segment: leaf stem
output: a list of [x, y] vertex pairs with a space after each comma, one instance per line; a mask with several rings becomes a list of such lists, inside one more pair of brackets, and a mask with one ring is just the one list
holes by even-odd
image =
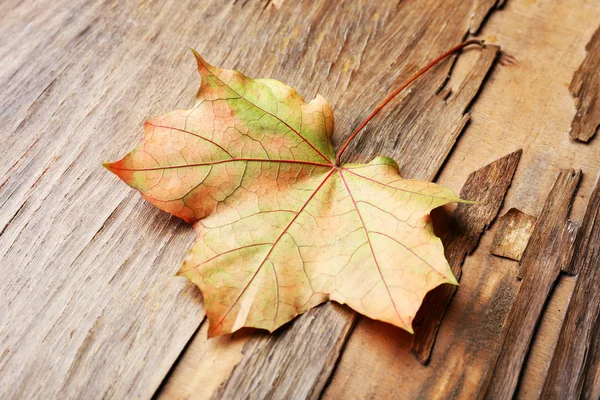
[[477, 39], [470, 39], [450, 49], [425, 66], [387, 97], [352, 133], [344, 143], [336, 155], [336, 165], [339, 165], [342, 156], [350, 143], [357, 135], [368, 123], [374, 116], [380, 112], [382, 108], [386, 105], [404, 89], [422, 75], [438, 63], [448, 57], [456, 53], [466, 47], [473, 44], [483, 47], [485, 47], [484, 41]]

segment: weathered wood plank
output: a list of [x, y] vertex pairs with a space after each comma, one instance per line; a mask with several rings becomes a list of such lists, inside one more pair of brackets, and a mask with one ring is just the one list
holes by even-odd
[[160, 399], [206, 399], [211, 397], [219, 387], [222, 382], [224, 376], [229, 376], [234, 367], [242, 358], [242, 348], [251, 335], [251, 329], [236, 332], [231, 335], [223, 335], [208, 340], [208, 324], [205, 320], [181, 355], [180, 359], [174, 366], [170, 374], [153, 398]]
[[524, 362], [526, 357], [541, 314], [561, 269], [560, 261], [569, 247], [568, 238], [567, 223], [573, 199], [581, 178], [581, 171], [563, 170], [559, 175], [545, 203], [544, 210], [538, 219], [534, 232], [522, 260], [526, 272], [513, 306], [504, 323], [501, 337], [498, 343], [498, 357], [489, 370], [487, 376], [488, 385], [482, 388], [482, 397], [490, 399], [511, 399], [514, 395]]
[[598, 323], [600, 308], [600, 244], [600, 179], [599, 179], [589, 201], [588, 205], [578, 237], [573, 262], [577, 276], [577, 281], [548, 371], [545, 383], [540, 398], [549, 399], [564, 399], [579, 398], [583, 392], [588, 397], [599, 390], [596, 386], [598, 377], [598, 334]]
[[[318, 397], [333, 369], [356, 318], [356, 314], [336, 305], [327, 303], [293, 322], [283, 336], [279, 336], [277, 340], [260, 334], [244, 348], [244, 357], [214, 397], [218, 398], [235, 394], [242, 397], [259, 398], [266, 396], [274, 398], [285, 398], [294, 393], [293, 398]], [[403, 175], [413, 178], [433, 179], [469, 118], [464, 112], [476, 94], [498, 53], [498, 46], [489, 46], [482, 50], [478, 62], [455, 95], [448, 99], [436, 95], [436, 88], [425, 89], [422, 83], [400, 108], [404, 111], [394, 116], [394, 120], [403, 125], [403, 137], [395, 138], [397, 147], [391, 153], [398, 153], [400, 149], [410, 147], [399, 161]], [[370, 159], [380, 145], [365, 133], [365, 137], [350, 148], [355, 159]], [[308, 325], [317, 333], [308, 342], [305, 337]], [[302, 363], [307, 354], [311, 355], [310, 362]], [[419, 114], [414, 114], [413, 109], [420, 109]], [[258, 366], [262, 372], [256, 372]]]
[[527, 244], [535, 226], [536, 218], [521, 211], [515, 208], [512, 208], [498, 220], [499, 227], [497, 231], [492, 244], [491, 253], [495, 255], [518, 261], [520, 261], [527, 246]]
[[[244, 347], [244, 358], [236, 367], [228, 380], [214, 395], [214, 399], [240, 398], [255, 399], [318, 399], [341, 352], [345, 342], [339, 339], [348, 336], [352, 327], [347, 321], [355, 319], [353, 311], [336, 304], [329, 308], [337, 309], [335, 313], [325, 314], [328, 310], [313, 309], [297, 322], [271, 335], [261, 334], [254, 335]], [[325, 317], [330, 324], [325, 329], [320, 321]]]
[[[528, 214], [538, 216], [560, 168], [579, 167], [593, 177], [600, 169], [600, 147], [595, 140], [585, 146], [570, 140], [567, 133], [575, 112], [572, 96], [566, 88], [586, 54], [585, 45], [597, 27], [600, 16], [600, 4], [582, 0], [563, 2], [533, 2], [529, 0], [510, 0], [502, 11], [496, 12], [486, 21], [480, 35], [489, 42], [501, 44], [504, 50], [519, 62], [508, 66], [496, 66], [470, 111], [472, 116], [469, 126], [461, 136], [437, 181], [458, 190], [470, 173], [521, 146], [524, 150], [502, 213], [515, 206]], [[489, 251], [497, 223], [483, 237], [478, 247], [465, 262], [460, 286], [441, 325], [429, 367], [424, 367], [417, 362], [410, 350], [412, 336], [364, 318], [357, 322], [332, 379], [325, 392], [325, 399], [356, 398], [394, 399], [401, 398], [445, 398], [452, 399], [475, 398], [490, 364], [503, 322], [512, 305], [520, 282], [515, 279], [517, 262], [489, 255]], [[546, 334], [536, 342], [536, 364], [528, 365], [529, 370], [519, 386], [526, 393], [536, 393], [541, 386], [538, 361], [548, 363], [557, 335]], [[546, 332], [559, 329], [573, 286], [571, 277], [565, 277], [568, 283], [552, 293], [555, 317], [545, 321]], [[573, 206], [573, 218], [580, 221], [594, 180], [584, 178]], [[449, 86], [454, 87], [453, 81], [467, 73], [476, 59], [476, 52], [468, 52], [459, 58], [453, 70]]]
[[471, 25], [469, 31], [472, 34], [477, 34], [485, 20], [494, 10], [502, 8], [506, 2], [506, 0], [480, 0], [475, 3], [475, 9], [472, 14], [472, 18]]
[[578, 141], [587, 142], [595, 135], [600, 125], [600, 74], [598, 74], [598, 67], [600, 64], [600, 25], [586, 46], [587, 54], [584, 60], [574, 75], [569, 88], [572, 94], [575, 98], [575, 103], [577, 110], [571, 126], [570, 137]]
[[593, 332], [594, 334], [591, 339], [588, 358], [583, 386], [581, 393], [581, 397], [585, 399], [600, 399], [600, 322], [600, 318], [597, 318], [595, 327]]
[[[568, 220], [568, 208], [564, 207], [570, 207], [572, 200], [566, 204], [567, 199], [563, 196], [567, 196], [569, 192], [561, 193], [553, 190], [547, 199], [542, 210], [537, 218], [537, 224], [529, 240], [520, 264], [517, 276], [518, 279], [522, 279], [528, 273], [528, 269], [532, 266], [539, 268], [534, 261], [542, 255], [547, 258], [544, 252], [550, 243], [548, 234], [553, 234], [552, 239], [555, 239], [557, 234], [556, 229], [560, 228], [560, 235], [564, 243], [561, 242], [562, 250], [558, 255], [562, 258], [555, 263], [560, 267], [567, 269], [563, 264], [570, 259], [573, 251], [573, 239], [575, 230], [575, 226]], [[558, 184], [560, 179], [565, 179], [567, 171], [562, 171], [554, 186]], [[563, 213], [557, 215], [557, 211]]]
[[[2, 41], [1, 93], [0, 216], [0, 269], [3, 281], [0, 293], [0, 398], [73, 397], [85, 392], [89, 397], [150, 397], [205, 314], [197, 290], [172, 276], [193, 235], [182, 223], [146, 207], [136, 194], [124, 189], [99, 166], [107, 157], [106, 147], [115, 147], [112, 156], [134, 141], [135, 132], [128, 141], [122, 130], [137, 132], [145, 114], [158, 112], [155, 99], [161, 97], [169, 104], [181, 93], [160, 96], [161, 86], [171, 87], [179, 78], [164, 76], [159, 86], [143, 84], [161, 68], [170, 69], [170, 56], [159, 58], [144, 45], [158, 29], [136, 30], [131, 22], [153, 20], [160, 26], [170, 19], [159, 10], [178, 16], [173, 8], [144, 10], [124, 5], [111, 11], [101, 1], [35, 2], [22, 1], [0, 14], [2, 37], [14, 39]], [[137, 110], [123, 113], [134, 105]]]
[[562, 271], [568, 275], [575, 275], [576, 273], [575, 269], [576, 265], [571, 261], [575, 253], [576, 240], [579, 230], [579, 224], [569, 221], [568, 220], [565, 234], [567, 242], [565, 246], [565, 251], [561, 260], [560, 259], [560, 263]]
[[540, 392], [543, 386], [548, 367], [552, 356], [567, 309], [568, 303], [573, 291], [577, 277], [561, 273], [558, 279], [542, 315], [529, 350], [514, 398], [517, 399], [531, 399], [538, 398]]
[[[522, 151], [518, 150], [470, 174], [460, 193], [461, 198], [469, 199], [478, 203], [474, 205], [460, 204], [455, 211], [451, 220], [448, 234], [444, 239], [445, 254], [454, 274], [459, 282], [462, 272], [462, 265], [466, 256], [475, 249], [483, 233], [496, 217], [500, 209], [517, 167]], [[414, 325], [415, 332], [412, 343], [412, 351], [420, 362], [424, 364], [428, 363], [440, 324], [448, 306], [458, 286], [444, 285], [428, 293], [424, 300], [420, 311], [415, 318]]]

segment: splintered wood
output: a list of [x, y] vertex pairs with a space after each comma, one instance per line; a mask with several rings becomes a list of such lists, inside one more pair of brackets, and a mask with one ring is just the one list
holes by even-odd
[[[519, 161], [522, 151], [518, 150], [472, 173], [468, 178], [460, 193], [461, 198], [476, 201], [475, 205], [460, 204], [455, 211], [449, 227], [449, 233], [444, 240], [445, 253], [454, 274], [459, 282], [462, 271], [462, 264], [466, 256], [473, 251], [485, 229], [492, 223], [501, 207]], [[420, 362], [424, 364], [428, 363], [438, 329], [447, 307], [458, 286], [443, 285], [428, 293], [414, 322], [415, 333], [412, 344], [412, 351]]]
[[562, 254], [569, 249], [568, 219], [573, 199], [581, 178], [581, 172], [574, 170], [562, 170], [559, 175], [544, 205], [544, 210], [540, 216], [531, 239], [522, 260], [525, 274], [513, 306], [505, 321], [498, 347], [498, 356], [496, 362], [489, 368], [487, 381], [490, 383], [482, 391], [486, 399], [510, 399], [514, 395], [523, 365], [525, 360], [541, 314], [561, 269]]
[[571, 128], [570, 138], [584, 142], [588, 142], [596, 133], [600, 124], [600, 75], [597, 70], [600, 63], [600, 28], [599, 26], [586, 47], [587, 56], [574, 75], [569, 88], [575, 99], [577, 111], [573, 120]]
[[484, 21], [495, 9], [499, 9], [503, 7], [506, 1], [507, 0], [481, 0], [475, 3], [475, 9], [472, 15], [472, 20], [471, 25], [469, 31], [472, 34], [476, 34], [480, 29]]
[[597, 398], [600, 394], [600, 350], [599, 345], [600, 275], [600, 207], [600, 180], [597, 180], [595, 188], [591, 196], [577, 239], [572, 263], [577, 274], [577, 280], [561, 330], [540, 399], [554, 399]]
[[496, 255], [518, 261], [520, 261], [534, 228], [535, 224], [536, 218], [521, 211], [515, 208], [511, 208], [508, 212], [499, 219], [498, 228], [492, 246], [491, 252]]

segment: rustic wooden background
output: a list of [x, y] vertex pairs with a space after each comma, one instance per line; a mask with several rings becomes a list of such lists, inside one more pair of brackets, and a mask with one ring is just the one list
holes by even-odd
[[[0, 313], [0, 398], [402, 398], [549, 398], [600, 397], [600, 343], [598, 313], [600, 278], [600, 191], [593, 189], [600, 170], [600, 140], [593, 137], [600, 122], [600, 2], [585, 0], [402, 0], [377, 1], [207, 0], [202, 1], [102, 0], [5, 0], [0, 3]], [[154, 208], [100, 166], [102, 162], [119, 158], [139, 140], [144, 119], [191, 104], [199, 83], [190, 46], [216, 66], [239, 69], [251, 77], [274, 77], [296, 88], [307, 100], [319, 93], [332, 103], [336, 117], [335, 140], [338, 144], [386, 94], [439, 53], [472, 35], [491, 44], [484, 50], [469, 49], [436, 67], [408, 90], [369, 125], [347, 154], [354, 161], [365, 161], [377, 154], [394, 156], [406, 177], [430, 179], [484, 201], [479, 208], [456, 210], [445, 239], [453, 269], [462, 273], [461, 285], [446, 309], [453, 292], [432, 294], [434, 315], [423, 319], [414, 338], [397, 328], [361, 317], [341, 306], [329, 303], [307, 313], [273, 335], [248, 330], [207, 341], [201, 294], [182, 278], [173, 277], [193, 239], [192, 228]]]

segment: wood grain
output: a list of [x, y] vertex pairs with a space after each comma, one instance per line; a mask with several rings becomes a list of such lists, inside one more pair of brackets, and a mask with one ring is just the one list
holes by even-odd
[[521, 211], [515, 208], [511, 208], [506, 214], [499, 218], [499, 227], [494, 238], [492, 245], [491, 253], [498, 256], [509, 258], [513, 260], [520, 261], [535, 226], [536, 218]]
[[569, 88], [572, 94], [575, 98], [575, 103], [577, 111], [571, 125], [570, 138], [584, 142], [588, 142], [597, 132], [600, 122], [600, 74], [598, 74], [598, 67], [600, 64], [600, 25], [586, 46], [587, 53], [586, 57], [574, 75]]
[[225, 335], [214, 338], [208, 340], [208, 324], [205, 320], [181, 355], [180, 359], [174, 366], [172, 371], [154, 397], [158, 399], [167, 399], [171, 398], [178, 399], [203, 399], [210, 398], [220, 386], [223, 376], [229, 376], [235, 366], [242, 358], [241, 350], [251, 334], [251, 330], [243, 330], [230, 335]]
[[[518, 150], [470, 174], [460, 193], [461, 198], [469, 199], [478, 203], [473, 205], [461, 204], [455, 210], [449, 226], [449, 233], [444, 239], [445, 254], [455, 276], [459, 282], [462, 272], [462, 265], [467, 255], [475, 249], [483, 233], [496, 217], [500, 209], [517, 167], [522, 151]], [[428, 363], [440, 324], [448, 306], [457, 289], [457, 286], [444, 285], [435, 289], [426, 295], [421, 308], [414, 321], [415, 332], [412, 343], [412, 351], [420, 362], [424, 364]]]
[[[214, 395], [213, 399], [241, 398], [248, 399], [318, 399], [335, 365], [345, 343], [341, 338], [348, 336], [352, 327], [348, 322], [355, 318], [352, 311], [337, 304], [333, 304], [329, 307], [321, 307], [307, 312], [304, 317], [287, 327], [271, 335], [263, 334], [254, 335], [244, 347], [244, 357], [234, 370], [227, 381]], [[325, 327], [321, 324], [324, 318], [331, 324]], [[326, 314], [332, 308], [336, 313]]]
[[571, 261], [575, 253], [576, 239], [579, 232], [580, 224], [568, 220], [565, 234], [567, 243], [566, 244], [565, 250], [560, 261], [562, 271], [568, 275], [574, 275], [578, 272], [575, 271], [576, 265]]
[[501, 9], [507, 1], [505, 0], [480, 0], [475, 3], [475, 8], [472, 14], [472, 19], [469, 31], [471, 34], [475, 34], [479, 31], [483, 24], [486, 18], [488, 18], [494, 10]]
[[488, 371], [488, 385], [482, 389], [482, 397], [489, 399], [510, 399], [514, 396], [524, 362], [528, 354], [530, 345], [545, 305], [561, 270], [560, 262], [565, 251], [569, 248], [567, 222], [573, 199], [581, 178], [581, 172], [573, 170], [562, 170], [545, 202], [544, 210], [538, 219], [534, 232], [523, 257], [522, 262], [526, 272], [513, 306], [504, 323], [501, 337], [498, 343], [498, 356], [496, 361]]
[[[551, 245], [559, 236], [563, 242], [559, 243], [562, 247], [558, 253], [559, 259], [554, 263], [563, 269], [568, 269], [565, 264], [569, 261], [573, 253], [573, 245], [576, 232], [575, 226], [567, 219], [572, 202], [572, 199], [566, 197], [570, 192], [561, 193], [554, 190], [561, 179], [567, 179], [568, 173], [562, 170], [559, 176], [537, 219], [537, 224], [529, 240], [521, 261], [517, 278], [522, 279], [527, 274], [530, 267], [541, 268], [536, 263], [537, 258], [542, 256], [547, 257], [546, 246]], [[577, 176], [577, 185], [581, 177]], [[566, 187], [561, 189], [566, 191], [570, 187]]]
[[516, 399], [538, 399], [541, 391], [551, 358], [557, 342], [561, 326], [564, 320], [568, 303], [573, 291], [577, 277], [561, 273], [552, 292], [539, 323], [521, 374], [518, 387], [514, 397]]
[[597, 344], [599, 335], [598, 326], [600, 303], [600, 247], [596, 245], [600, 242], [600, 180], [597, 180], [595, 189], [592, 194], [577, 239], [575, 254], [573, 258], [574, 269], [578, 275], [574, 290], [558, 340], [541, 394], [541, 398], [554, 398], [558, 399], [579, 398], [584, 392], [584, 398], [594, 398], [598, 393], [598, 350]]
[[600, 325], [598, 317], [593, 331], [594, 335], [591, 339], [588, 358], [586, 365], [586, 370], [581, 393], [581, 397], [587, 399], [596, 399], [600, 398], [600, 335], [597, 333], [600, 332]]
[[[438, 66], [431, 72], [434, 76], [422, 81], [416, 81], [414, 86], [410, 87], [399, 105], [388, 109], [386, 114], [382, 117], [383, 127], [375, 127], [374, 123], [367, 126], [364, 132], [348, 147], [352, 154], [351, 160], [366, 162], [379, 155], [384, 154], [392, 155], [399, 163], [401, 174], [404, 178], [433, 180], [439, 172], [457, 140], [470, 118], [467, 109], [479, 91], [487, 75], [491, 70], [499, 52], [499, 46], [489, 45], [482, 49], [475, 47], [467, 48], [466, 52], [477, 52], [477, 61], [453, 93], [450, 89], [442, 90], [451, 65], [447, 65], [447, 70], [442, 72]], [[388, 132], [386, 128], [392, 120], [402, 128], [402, 134]], [[436, 54], [442, 52], [441, 48], [429, 51]], [[389, 135], [389, 140], [383, 139]], [[438, 76], [443, 72], [443, 76]]]

